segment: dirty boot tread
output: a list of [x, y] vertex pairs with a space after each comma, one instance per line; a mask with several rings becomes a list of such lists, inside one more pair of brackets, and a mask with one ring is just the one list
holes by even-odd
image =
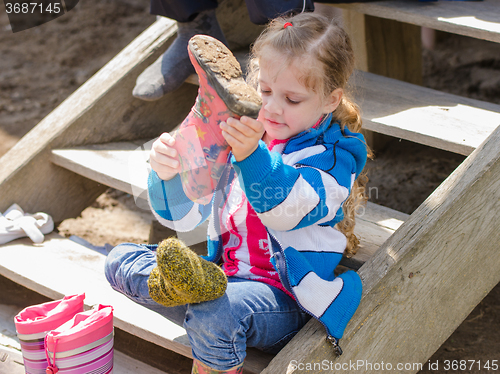
[[242, 71], [238, 62], [231, 52], [224, 44], [213, 38], [205, 35], [195, 35], [189, 42], [189, 48], [191, 52], [200, 66], [205, 72], [209, 81], [228, 108], [234, 113], [240, 116], [246, 115], [253, 118], [257, 118], [262, 102], [260, 97], [257, 92], [244, 81]]

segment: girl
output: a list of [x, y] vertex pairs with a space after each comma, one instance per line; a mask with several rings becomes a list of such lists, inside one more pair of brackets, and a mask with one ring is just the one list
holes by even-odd
[[[241, 373], [247, 345], [276, 354], [312, 316], [322, 323], [337, 354], [342, 353], [337, 343], [361, 299], [361, 283], [358, 274], [350, 270], [335, 278], [334, 270], [344, 254], [353, 255], [358, 242], [353, 233], [355, 208], [364, 201], [364, 180], [358, 179], [367, 159], [367, 148], [362, 136], [359, 109], [345, 95], [344, 89], [353, 70], [354, 58], [349, 38], [341, 28], [319, 15], [304, 13], [288, 19], [278, 19], [272, 22], [253, 46], [253, 72], [263, 104], [257, 120], [248, 117], [232, 118], [221, 124], [222, 134], [232, 149], [232, 156], [211, 203], [204, 206], [188, 200], [182, 190], [173, 138], [165, 133], [154, 143], [151, 155], [152, 170], [149, 180], [149, 199], [154, 213], [160, 222], [178, 230], [190, 231], [210, 216], [207, 261], [200, 259], [171, 239], [161, 243], [157, 254], [147, 246], [127, 244], [116, 247], [109, 255], [106, 265], [107, 278], [115, 289], [185, 327], [191, 343], [194, 360], [193, 372]], [[222, 270], [229, 280], [224, 293], [225, 279], [221, 279], [218, 262], [222, 262]], [[212, 295], [207, 298], [203, 290]]]

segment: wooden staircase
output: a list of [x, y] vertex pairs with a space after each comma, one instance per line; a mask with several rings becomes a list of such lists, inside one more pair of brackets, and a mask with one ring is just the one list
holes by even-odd
[[[412, 57], [394, 43], [395, 35], [376, 41], [369, 38], [377, 27], [405, 30], [399, 36], [412, 34], [418, 25], [500, 42], [500, 0], [486, 0], [482, 2], [441, 2], [431, 3], [397, 0], [358, 4], [334, 4], [345, 9], [346, 28], [352, 31], [355, 46], [361, 57], [360, 68], [353, 80], [357, 100], [363, 111], [364, 127], [369, 130], [469, 156], [459, 168], [410, 216], [370, 202], [359, 217], [356, 230], [361, 239], [361, 247], [357, 255], [341, 264], [358, 270], [365, 286], [361, 306], [347, 328], [343, 340], [344, 355], [336, 359], [326, 341], [323, 328], [315, 321], [310, 321], [276, 357], [249, 348], [245, 366], [246, 373], [301, 373], [306, 363], [331, 363], [337, 372], [350, 372], [349, 361], [365, 360], [372, 363], [425, 362], [500, 279], [500, 259], [495, 253], [500, 237], [500, 224], [495, 219], [500, 203], [500, 105], [459, 97], [412, 84], [413, 66], [400, 63]], [[186, 83], [177, 91], [156, 102], [144, 103], [130, 95], [137, 75], [161, 54], [175, 38], [176, 26], [172, 20], [162, 19], [156, 22], [42, 121], [0, 160], [0, 212], [16, 201], [28, 212], [43, 211], [52, 215], [56, 222], [76, 216], [109, 186], [135, 195], [138, 205], [145, 207], [148, 150], [154, 138], [178, 125], [192, 106], [197, 90], [195, 85]], [[87, 304], [106, 303], [115, 306], [115, 326], [133, 335], [191, 358], [190, 347], [183, 329], [112, 290], [104, 278], [103, 269], [104, 256], [53, 233], [43, 244], [34, 246], [26, 238], [0, 246], [0, 274], [53, 299], [84, 290]], [[251, 41], [261, 29], [235, 18], [242, 25], [227, 32], [235, 39]], [[242, 14], [243, 0], [225, 0], [218, 11]], [[383, 63], [373, 64], [379, 45], [389, 58]], [[317, 364], [309, 372], [320, 372], [325, 368]]]

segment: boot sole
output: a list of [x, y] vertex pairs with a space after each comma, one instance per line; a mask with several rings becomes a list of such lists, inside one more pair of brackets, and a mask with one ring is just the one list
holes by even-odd
[[255, 90], [244, 81], [242, 71], [240, 65], [229, 49], [221, 42], [209, 36], [203, 35], [196, 35], [190, 39], [188, 46], [189, 50], [199, 65], [207, 75], [207, 79], [219, 96], [224, 102], [230, 111], [240, 116], [247, 116], [253, 118], [257, 118], [262, 104], [261, 98]]

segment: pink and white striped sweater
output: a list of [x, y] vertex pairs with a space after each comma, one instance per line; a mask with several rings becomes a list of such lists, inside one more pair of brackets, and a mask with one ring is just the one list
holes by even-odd
[[[282, 285], [279, 275], [270, 261], [271, 253], [270, 243], [267, 230], [246, 198], [238, 178], [235, 178], [232, 183], [228, 197], [223, 207], [220, 217], [220, 222], [222, 230], [223, 252], [223, 270], [227, 276], [235, 276], [240, 278], [256, 280], [274, 286], [283, 291], [293, 298], [292, 294]], [[286, 143], [286, 140], [275, 140], [269, 146], [270, 151], [277, 145]]]

